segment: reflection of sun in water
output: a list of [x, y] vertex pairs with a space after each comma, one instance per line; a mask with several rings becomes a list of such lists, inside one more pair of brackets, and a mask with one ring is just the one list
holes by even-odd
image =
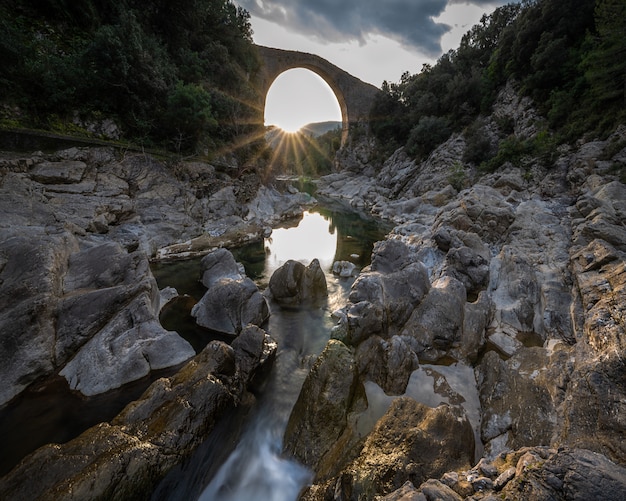
[[271, 273], [290, 259], [299, 261], [307, 265], [315, 258], [319, 259], [322, 269], [327, 271], [332, 267], [337, 245], [337, 234], [335, 230], [330, 231], [330, 222], [318, 213], [305, 212], [302, 219], [297, 227], [275, 229], [270, 238], [266, 239], [265, 246], [269, 255], [266, 264], [266, 275], [271, 277]]

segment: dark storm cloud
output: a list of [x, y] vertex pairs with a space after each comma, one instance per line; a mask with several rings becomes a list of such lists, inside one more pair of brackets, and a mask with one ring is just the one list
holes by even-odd
[[[334, 42], [358, 41], [364, 44], [369, 34], [379, 34], [395, 40], [409, 48], [413, 48], [432, 56], [438, 55], [441, 51], [440, 38], [450, 30], [449, 26], [432, 20], [443, 12], [448, 3], [465, 3], [466, 0], [301, 0], [239, 0], [239, 4], [246, 9], [254, 16], [278, 23], [293, 31], [309, 36], [313, 36], [321, 41]], [[471, 0], [467, 3], [491, 5], [502, 2], [495, 0]]]

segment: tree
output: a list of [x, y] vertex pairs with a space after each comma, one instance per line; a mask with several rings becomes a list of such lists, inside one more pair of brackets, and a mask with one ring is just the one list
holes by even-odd
[[585, 75], [590, 84], [593, 96], [604, 108], [611, 105], [622, 106], [626, 103], [626, 3], [622, 0], [599, 0], [595, 12], [596, 33], [592, 37], [592, 47], [584, 59], [583, 64]]
[[167, 132], [168, 139], [177, 152], [194, 152], [201, 142], [205, 142], [218, 125], [212, 113], [210, 94], [198, 84], [185, 84], [179, 83], [168, 96], [167, 107], [163, 116], [163, 124], [162, 129]]

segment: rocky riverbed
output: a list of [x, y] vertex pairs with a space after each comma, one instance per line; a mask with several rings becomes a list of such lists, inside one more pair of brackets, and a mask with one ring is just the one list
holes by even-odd
[[[367, 139], [339, 152], [340, 171], [319, 180], [318, 191], [369, 212], [395, 225], [387, 238], [374, 246], [371, 262], [357, 277], [346, 304], [333, 313], [336, 323], [326, 347], [312, 365], [287, 424], [283, 450], [313, 471], [313, 481], [300, 496], [305, 500], [623, 499], [626, 492], [626, 319], [626, 187], [616, 174], [626, 162], [626, 129], [620, 128], [606, 141], [583, 141], [562, 150], [552, 166], [527, 157], [522, 167], [506, 164], [488, 174], [463, 161], [465, 137], [455, 134], [422, 162], [414, 162], [400, 149], [381, 165], [374, 160]], [[228, 255], [211, 254], [202, 265], [215, 270], [203, 278], [210, 290], [195, 317], [237, 337], [231, 346], [213, 341], [198, 355], [178, 334], [164, 330], [158, 322], [159, 292], [148, 267], [148, 259], [205, 254], [211, 248], [258, 238], [280, 218], [300, 212], [311, 199], [300, 193], [279, 193], [248, 176], [238, 177], [201, 163], [167, 164], [142, 155], [122, 155], [106, 148], [72, 149], [46, 154], [6, 154], [1, 161], [0, 316], [2, 389], [0, 403], [8, 402], [36, 380], [60, 373], [72, 389], [88, 395], [106, 391], [158, 368], [183, 364], [175, 376], [160, 379], [111, 422], [98, 425], [68, 443], [40, 448], [0, 480], [0, 498], [107, 499], [147, 498], [162, 478], [211, 434], [222, 417], [251, 397], [246, 388], [271, 363], [277, 347], [261, 327], [247, 325], [249, 319], [261, 323], [266, 313], [260, 293]], [[507, 118], [519, 138], [534, 136], [538, 117], [530, 104], [506, 88], [484, 128], [497, 143], [499, 118]], [[270, 292], [291, 308], [312, 297], [295, 278], [317, 284], [315, 263], [306, 269], [291, 263]], [[217, 283], [229, 299], [244, 298], [223, 319], [213, 312], [222, 300], [210, 296]]]
[[[455, 134], [422, 162], [414, 162], [400, 149], [380, 167], [368, 157], [368, 143], [344, 152], [342, 171], [320, 179], [318, 192], [347, 202], [395, 223], [394, 231], [374, 248], [371, 266], [362, 271], [352, 289], [348, 305], [334, 313], [338, 321], [329, 344], [313, 368], [290, 418], [284, 447], [317, 473], [302, 500], [351, 499], [418, 500], [453, 499], [622, 499], [626, 493], [626, 362], [626, 187], [615, 174], [626, 164], [626, 128], [621, 128], [606, 141], [584, 141], [561, 152], [553, 167], [542, 166], [540, 159], [526, 159], [524, 168], [506, 164], [491, 174], [462, 163], [465, 139]], [[521, 138], [533, 136], [535, 115], [530, 104], [505, 91], [495, 109], [512, 119]], [[365, 412], [378, 405], [375, 425], [362, 427]], [[464, 178], [460, 186], [456, 181], [460, 164]]]
[[[63, 377], [70, 390], [86, 397], [103, 394], [165, 367], [181, 367], [176, 376], [154, 387], [142, 399], [140, 418], [128, 409], [113, 422], [96, 427], [69, 444], [45, 447], [0, 481], [2, 495], [59, 498], [70, 494], [87, 470], [100, 471], [98, 489], [90, 481], [78, 498], [102, 496], [124, 497], [127, 493], [148, 492], [150, 486], [195, 448], [214, 426], [210, 423], [246, 399], [246, 387], [259, 367], [270, 361], [276, 345], [263, 332], [253, 331], [246, 342], [241, 336], [248, 324], [237, 329], [242, 346], [212, 345], [198, 355], [185, 339], [161, 326], [158, 316], [163, 299], [150, 269], [150, 259], [186, 257], [205, 254], [212, 249], [262, 239], [272, 225], [301, 213], [314, 201], [303, 193], [280, 192], [260, 184], [257, 177], [203, 163], [159, 161], [150, 156], [106, 148], [80, 147], [48, 152], [0, 153], [0, 372], [3, 382], [0, 392], [0, 405], [8, 405], [33, 385], [44, 387], [46, 380]], [[35, 482], [23, 482], [33, 475], [32, 468], [47, 468], [52, 462], [59, 465]], [[130, 481], [144, 486], [134, 489], [119, 483], [124, 470]], [[172, 434], [176, 430], [182, 437], [160, 440], [154, 434]], [[128, 474], [134, 464], [143, 480]], [[110, 464], [112, 458], [120, 463], [115, 468]], [[71, 483], [59, 488], [60, 481]], [[195, 393], [201, 402], [193, 403]]]

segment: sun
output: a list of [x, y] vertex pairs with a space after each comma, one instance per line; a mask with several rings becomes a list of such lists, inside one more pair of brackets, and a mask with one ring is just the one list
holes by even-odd
[[337, 98], [327, 83], [317, 74], [309, 70], [301, 68], [296, 68], [284, 72], [277, 77], [272, 84], [266, 97], [265, 112], [265, 124], [269, 126], [273, 125], [289, 133], [296, 133], [304, 126], [311, 123], [342, 120], [340, 107]]

